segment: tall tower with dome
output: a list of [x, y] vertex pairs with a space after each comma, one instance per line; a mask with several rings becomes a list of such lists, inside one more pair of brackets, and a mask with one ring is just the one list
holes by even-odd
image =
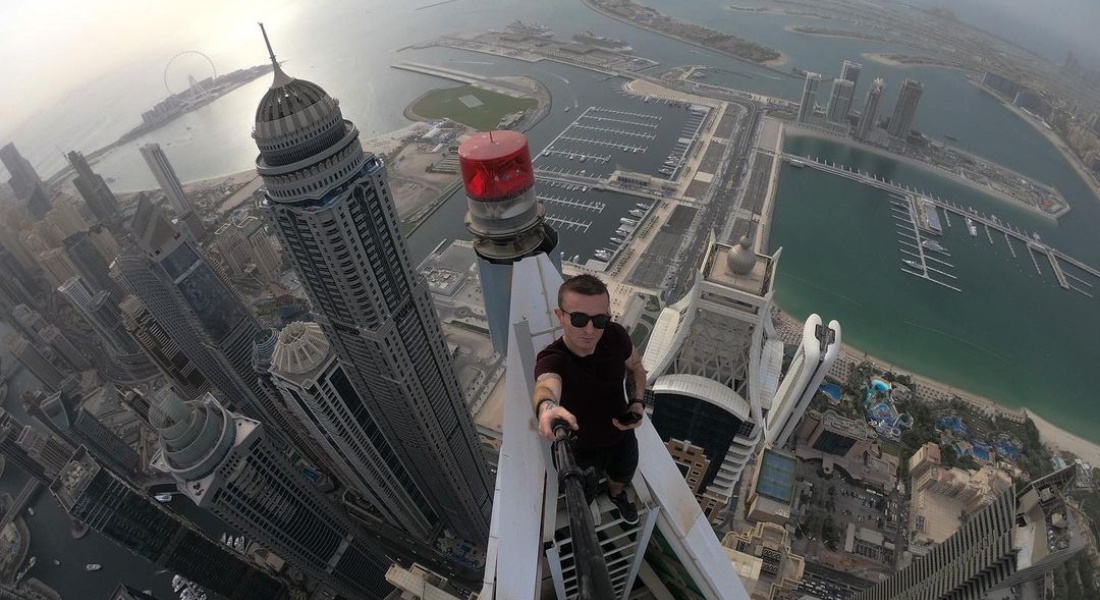
[[286, 75], [267, 44], [274, 67], [274, 81], [257, 108], [253, 136], [259, 149], [256, 168], [265, 183], [263, 205], [312, 302], [316, 319], [342, 364], [361, 403], [348, 409], [378, 424], [375, 435], [394, 450], [392, 459], [376, 467], [391, 473], [404, 497], [386, 508], [397, 512], [411, 502], [423, 507], [422, 527], [438, 531], [440, 525], [471, 541], [484, 542], [488, 535], [493, 484], [478, 445], [474, 424], [462, 394], [425, 279], [415, 271], [401, 230], [382, 159], [361, 147], [358, 129], [342, 116], [339, 102], [316, 84]]

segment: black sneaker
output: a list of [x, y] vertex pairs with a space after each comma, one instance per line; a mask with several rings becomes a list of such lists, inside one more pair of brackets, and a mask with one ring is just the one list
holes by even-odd
[[635, 506], [630, 500], [625, 490], [617, 496], [612, 496], [608, 495], [609, 499], [617, 510], [621, 519], [626, 523], [630, 525], [634, 525], [638, 523], [639, 519], [637, 510]]

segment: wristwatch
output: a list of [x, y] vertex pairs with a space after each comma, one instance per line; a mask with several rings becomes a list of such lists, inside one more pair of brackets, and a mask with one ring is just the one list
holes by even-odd
[[644, 410], [645, 404], [645, 403], [642, 399], [635, 398], [630, 401], [628, 405], [628, 409], [636, 403], [642, 405]]

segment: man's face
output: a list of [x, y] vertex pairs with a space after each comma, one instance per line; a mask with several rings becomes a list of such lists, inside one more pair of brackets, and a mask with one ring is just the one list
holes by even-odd
[[558, 317], [564, 332], [564, 336], [573, 347], [587, 354], [592, 353], [605, 330], [596, 328], [590, 318], [584, 327], [574, 327], [571, 322], [570, 313], [580, 313], [592, 316], [610, 314], [609, 296], [605, 294], [591, 296], [568, 291], [562, 297], [561, 308], [555, 309], [555, 313]]

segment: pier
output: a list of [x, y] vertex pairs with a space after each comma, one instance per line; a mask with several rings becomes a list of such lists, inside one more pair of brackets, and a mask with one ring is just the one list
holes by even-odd
[[[990, 243], [993, 243], [991, 231], [995, 230], [1004, 234], [1008, 238], [1018, 239], [1028, 247], [1037, 271], [1042, 275], [1042, 271], [1033, 253], [1040, 252], [1047, 256], [1059, 284], [1063, 289], [1076, 291], [1089, 297], [1093, 297], [1083, 290], [1069, 283], [1061, 265], [1064, 262], [1100, 280], [1100, 270], [1062, 253], [1047, 244], [1031, 238], [1023, 232], [997, 219], [947, 201], [932, 194], [913, 189], [906, 186], [877, 176], [856, 171], [842, 165], [788, 153], [781, 153], [782, 159], [788, 163], [797, 164], [842, 177], [867, 185], [909, 198], [911, 194], [918, 194], [926, 198], [929, 203], [944, 211], [945, 216], [953, 213], [985, 226]], [[1086, 286], [1093, 287], [1089, 282], [1083, 282]]]

